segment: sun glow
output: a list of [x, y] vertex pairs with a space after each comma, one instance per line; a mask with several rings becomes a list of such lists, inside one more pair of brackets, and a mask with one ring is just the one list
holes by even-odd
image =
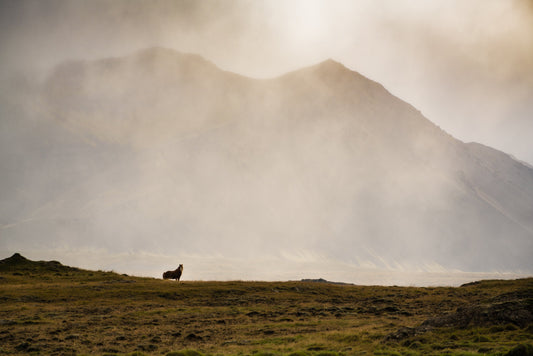
[[296, 43], [311, 43], [324, 38], [328, 28], [324, 12], [327, 10], [323, 1], [316, 0], [306, 1], [300, 0], [302, 1], [293, 1], [287, 2], [286, 7], [285, 18], [287, 29], [288, 30], [283, 32], [290, 37], [286, 38]]

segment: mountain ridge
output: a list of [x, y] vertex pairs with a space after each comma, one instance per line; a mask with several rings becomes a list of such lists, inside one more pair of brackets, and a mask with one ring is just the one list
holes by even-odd
[[[388, 92], [383, 86], [331, 59], [275, 78], [258, 80], [226, 72], [200, 57], [157, 47], [119, 58], [80, 62], [68, 70], [52, 72], [41, 94], [46, 114], [39, 118], [51, 143], [40, 155], [29, 151], [23, 180], [11, 182], [9, 200], [19, 203], [16, 212], [6, 204], [3, 209], [12, 217], [5, 246], [17, 247], [17, 241], [32, 241], [37, 230], [56, 237], [58, 245], [89, 246], [112, 250], [185, 251], [190, 254], [218, 253], [232, 257], [297, 254], [301, 249], [314, 251], [329, 258], [380, 267], [437, 264], [447, 268], [471, 271], [498, 270], [533, 270], [528, 258], [533, 250], [533, 176], [530, 169], [505, 154], [457, 140], [422, 115], [415, 107]], [[21, 185], [39, 191], [40, 198], [33, 201], [19, 193]], [[22, 133], [21, 140], [37, 140], [29, 130]], [[60, 127], [69, 140], [53, 138]], [[73, 182], [69, 190], [55, 182]], [[39, 181], [35, 172], [46, 172]], [[87, 145], [79, 137], [87, 138]]]

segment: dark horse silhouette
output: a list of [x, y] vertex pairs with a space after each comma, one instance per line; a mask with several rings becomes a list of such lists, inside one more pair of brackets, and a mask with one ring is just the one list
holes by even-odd
[[182, 274], [183, 269], [183, 265], [181, 263], [178, 268], [176, 270], [172, 271], [167, 271], [163, 273], [163, 279], [174, 279], [178, 281], [179, 281]]

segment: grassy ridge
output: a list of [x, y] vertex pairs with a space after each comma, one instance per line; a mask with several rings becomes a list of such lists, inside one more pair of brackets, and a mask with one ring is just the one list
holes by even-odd
[[[533, 278], [511, 281], [486, 281], [458, 288], [429, 288], [357, 286], [307, 282], [177, 282], [69, 268], [56, 262], [34, 262], [18, 258], [0, 265], [0, 354], [170, 354], [188, 350], [189, 356], [197, 352], [216, 355], [243, 354], [286, 354], [311, 355], [356, 354], [395, 355], [486, 354], [503, 355], [519, 345], [527, 351], [533, 335], [533, 327], [526, 314], [532, 309]], [[440, 316], [452, 314], [466, 305], [506, 305], [515, 300], [526, 301], [513, 306], [514, 314], [483, 311], [482, 316], [466, 325], [448, 325], [420, 328], [424, 321]], [[486, 313], [501, 315], [500, 319], [482, 319]]]

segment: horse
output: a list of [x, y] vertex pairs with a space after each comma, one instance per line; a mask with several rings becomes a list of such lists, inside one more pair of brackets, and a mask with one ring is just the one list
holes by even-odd
[[163, 279], [174, 279], [178, 281], [179, 281], [183, 271], [183, 266], [181, 263], [178, 268], [176, 270], [172, 271], [167, 271], [163, 273]]

